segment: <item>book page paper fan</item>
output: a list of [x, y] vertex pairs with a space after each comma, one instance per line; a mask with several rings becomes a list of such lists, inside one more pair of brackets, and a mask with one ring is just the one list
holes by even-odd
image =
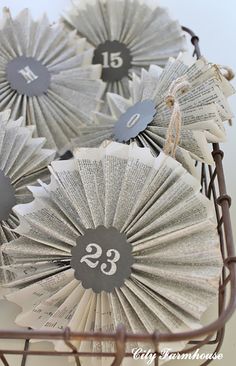
[[[200, 327], [200, 317], [216, 297], [222, 264], [213, 206], [209, 200], [200, 193], [200, 184], [177, 161], [162, 153], [157, 158], [152, 156], [148, 148], [142, 149], [135, 144], [127, 145], [107, 141], [99, 148], [85, 148], [78, 151], [75, 159], [53, 162], [51, 167], [52, 179], [50, 184], [31, 188], [34, 198], [33, 202], [13, 208], [21, 222], [16, 231], [21, 237], [4, 246], [4, 251], [15, 261], [8, 270], [20, 275], [13, 281], [9, 281], [8, 286], [25, 285], [23, 289], [11, 293], [7, 298], [22, 307], [22, 312], [16, 319], [17, 324], [35, 329], [61, 329], [67, 326], [76, 331], [111, 331], [122, 322], [130, 332], [152, 332], [155, 328], [162, 332], [177, 332]], [[80, 344], [76, 341], [79, 351], [91, 351], [97, 349], [112, 351], [111, 343], [103, 346], [98, 342], [87, 342]], [[185, 342], [170, 345], [175, 349], [182, 348]], [[63, 343], [56, 342], [56, 349], [63, 349]], [[26, 274], [22, 269], [33, 269]]]
[[[10, 114], [10, 110], [0, 113], [0, 244], [10, 241], [17, 236], [11, 230], [18, 225], [18, 220], [12, 209], [15, 204], [26, 203], [32, 200], [32, 195], [26, 186], [35, 184], [38, 178], [44, 180], [49, 177], [49, 173], [47, 166], [53, 159], [56, 151], [43, 148], [45, 142], [45, 138], [32, 138], [34, 127], [23, 127], [24, 123], [23, 117], [15, 121], [9, 120]], [[7, 256], [0, 252], [0, 265], [9, 264]], [[0, 278], [5, 275], [3, 269], [0, 273]]]
[[13, 19], [8, 9], [5, 8], [3, 23], [0, 29], [0, 110], [11, 108], [13, 118], [24, 117], [27, 125], [36, 125], [37, 136], [47, 138], [47, 147], [62, 149], [72, 137], [76, 136], [81, 125], [91, 123], [90, 119], [91, 111], [97, 110], [99, 106], [99, 100], [104, 90], [104, 83], [100, 80], [101, 70], [101, 65], [92, 65], [93, 48], [87, 48], [85, 39], [80, 39], [73, 33], [68, 34], [63, 29], [62, 25], [50, 25], [46, 14], [38, 21], [33, 20], [28, 10], [24, 10]]
[[133, 72], [140, 74], [141, 68], [146, 68], [151, 64], [155, 64], [164, 66], [170, 56], [177, 56], [180, 51], [184, 49], [185, 45], [185, 39], [179, 22], [171, 19], [167, 10], [149, 1], [133, 0], [106, 0], [80, 1], [74, 1], [72, 6], [63, 16], [64, 23], [71, 29], [76, 29], [79, 35], [85, 37], [91, 45], [95, 48], [93, 60], [94, 64], [103, 64], [102, 80], [107, 83], [107, 87], [106, 91], [117, 93], [124, 96], [129, 96], [128, 80]]
[[[95, 117], [96, 124], [81, 129], [78, 138], [73, 141], [74, 148], [86, 146], [90, 147], [97, 146], [106, 139], [111, 139], [121, 142], [127, 142], [136, 141], [139, 146], [145, 146], [150, 148], [154, 155], [158, 155], [165, 145], [175, 102], [179, 105], [181, 116], [181, 124], [179, 128], [179, 139], [176, 151], [176, 159], [184, 165], [189, 171], [193, 172], [195, 159], [212, 165], [213, 161], [207, 142], [223, 142], [226, 138], [223, 121], [233, 117], [226, 98], [235, 92], [233, 87], [223, 76], [215, 65], [211, 65], [203, 58], [196, 61], [192, 58], [189, 65], [189, 56], [181, 53], [177, 59], [170, 59], [163, 71], [154, 65], [150, 66], [149, 71], [143, 70], [140, 78], [134, 74], [130, 87], [131, 98], [127, 99], [114, 93], [108, 93], [107, 97], [110, 110], [110, 115], [96, 112]], [[173, 131], [173, 139], [177, 135], [177, 131]], [[180, 87], [183, 80], [184, 87]]]

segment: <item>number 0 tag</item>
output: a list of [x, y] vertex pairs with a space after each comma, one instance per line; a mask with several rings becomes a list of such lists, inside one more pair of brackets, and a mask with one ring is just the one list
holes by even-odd
[[126, 110], [119, 118], [114, 126], [113, 130], [113, 134], [116, 141], [122, 142], [126, 142], [133, 138], [134, 138], [147, 128], [148, 125], [153, 121], [154, 117], [157, 112], [155, 104], [152, 100], [147, 99], [143, 101], [138, 102], [131, 107]]

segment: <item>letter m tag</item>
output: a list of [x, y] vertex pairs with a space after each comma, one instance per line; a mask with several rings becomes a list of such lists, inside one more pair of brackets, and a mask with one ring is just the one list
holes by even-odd
[[37, 79], [38, 79], [38, 76], [34, 74], [32, 70], [31, 70], [29, 66], [27, 66], [17, 72], [20, 73], [24, 78], [27, 82], [27, 84], [28, 84], [32, 82]]

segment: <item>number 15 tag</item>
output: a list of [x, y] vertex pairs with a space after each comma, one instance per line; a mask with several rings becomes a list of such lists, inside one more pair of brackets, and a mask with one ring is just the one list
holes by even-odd
[[128, 77], [131, 66], [132, 58], [129, 50], [126, 45], [118, 41], [114, 40], [115, 41], [107, 41], [99, 45], [94, 51], [93, 64], [101, 64], [103, 69], [102, 70], [102, 80], [108, 82], [119, 81], [125, 77]]

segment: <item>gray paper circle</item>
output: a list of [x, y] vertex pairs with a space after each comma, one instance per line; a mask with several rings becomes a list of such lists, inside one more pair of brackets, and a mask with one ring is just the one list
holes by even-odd
[[131, 244], [127, 242], [126, 236], [113, 227], [107, 228], [103, 226], [100, 226], [95, 229], [87, 229], [83, 236], [78, 237], [76, 246], [72, 250], [71, 266], [75, 271], [74, 277], [81, 281], [84, 288], [89, 289], [91, 288], [95, 293], [99, 293], [103, 291], [110, 292], [117, 288], [123, 286], [124, 282], [131, 274], [131, 267], [133, 263], [132, 248]]
[[31, 57], [20, 56], [12, 60], [7, 64], [6, 71], [7, 79], [10, 84], [12, 89], [17, 91], [19, 94], [24, 95], [31, 97], [35, 96], [39, 96], [47, 92], [48, 88], [49, 88], [51, 76], [46, 66], [45, 67], [42, 63]]
[[113, 130], [113, 134], [116, 141], [121, 142], [128, 142], [131, 138], [135, 138], [138, 134], [145, 130], [148, 125], [152, 122], [154, 117], [156, 113], [156, 108], [154, 102], [151, 100], [146, 100], [136, 103], [133, 107], [128, 108], [126, 112], [122, 114], [116, 123]]
[[8, 219], [11, 211], [12, 207], [16, 204], [15, 191], [12, 185], [9, 177], [5, 176], [4, 172], [0, 169], [0, 221], [4, 220], [3, 221]]
[[102, 73], [102, 80], [106, 82], [113, 82], [121, 80], [123, 78], [128, 76], [129, 69], [131, 68], [131, 64], [132, 58], [129, 50], [126, 45], [116, 40], [112, 41], [108, 40], [97, 47], [94, 52], [93, 64], [100, 64], [103, 66]]

